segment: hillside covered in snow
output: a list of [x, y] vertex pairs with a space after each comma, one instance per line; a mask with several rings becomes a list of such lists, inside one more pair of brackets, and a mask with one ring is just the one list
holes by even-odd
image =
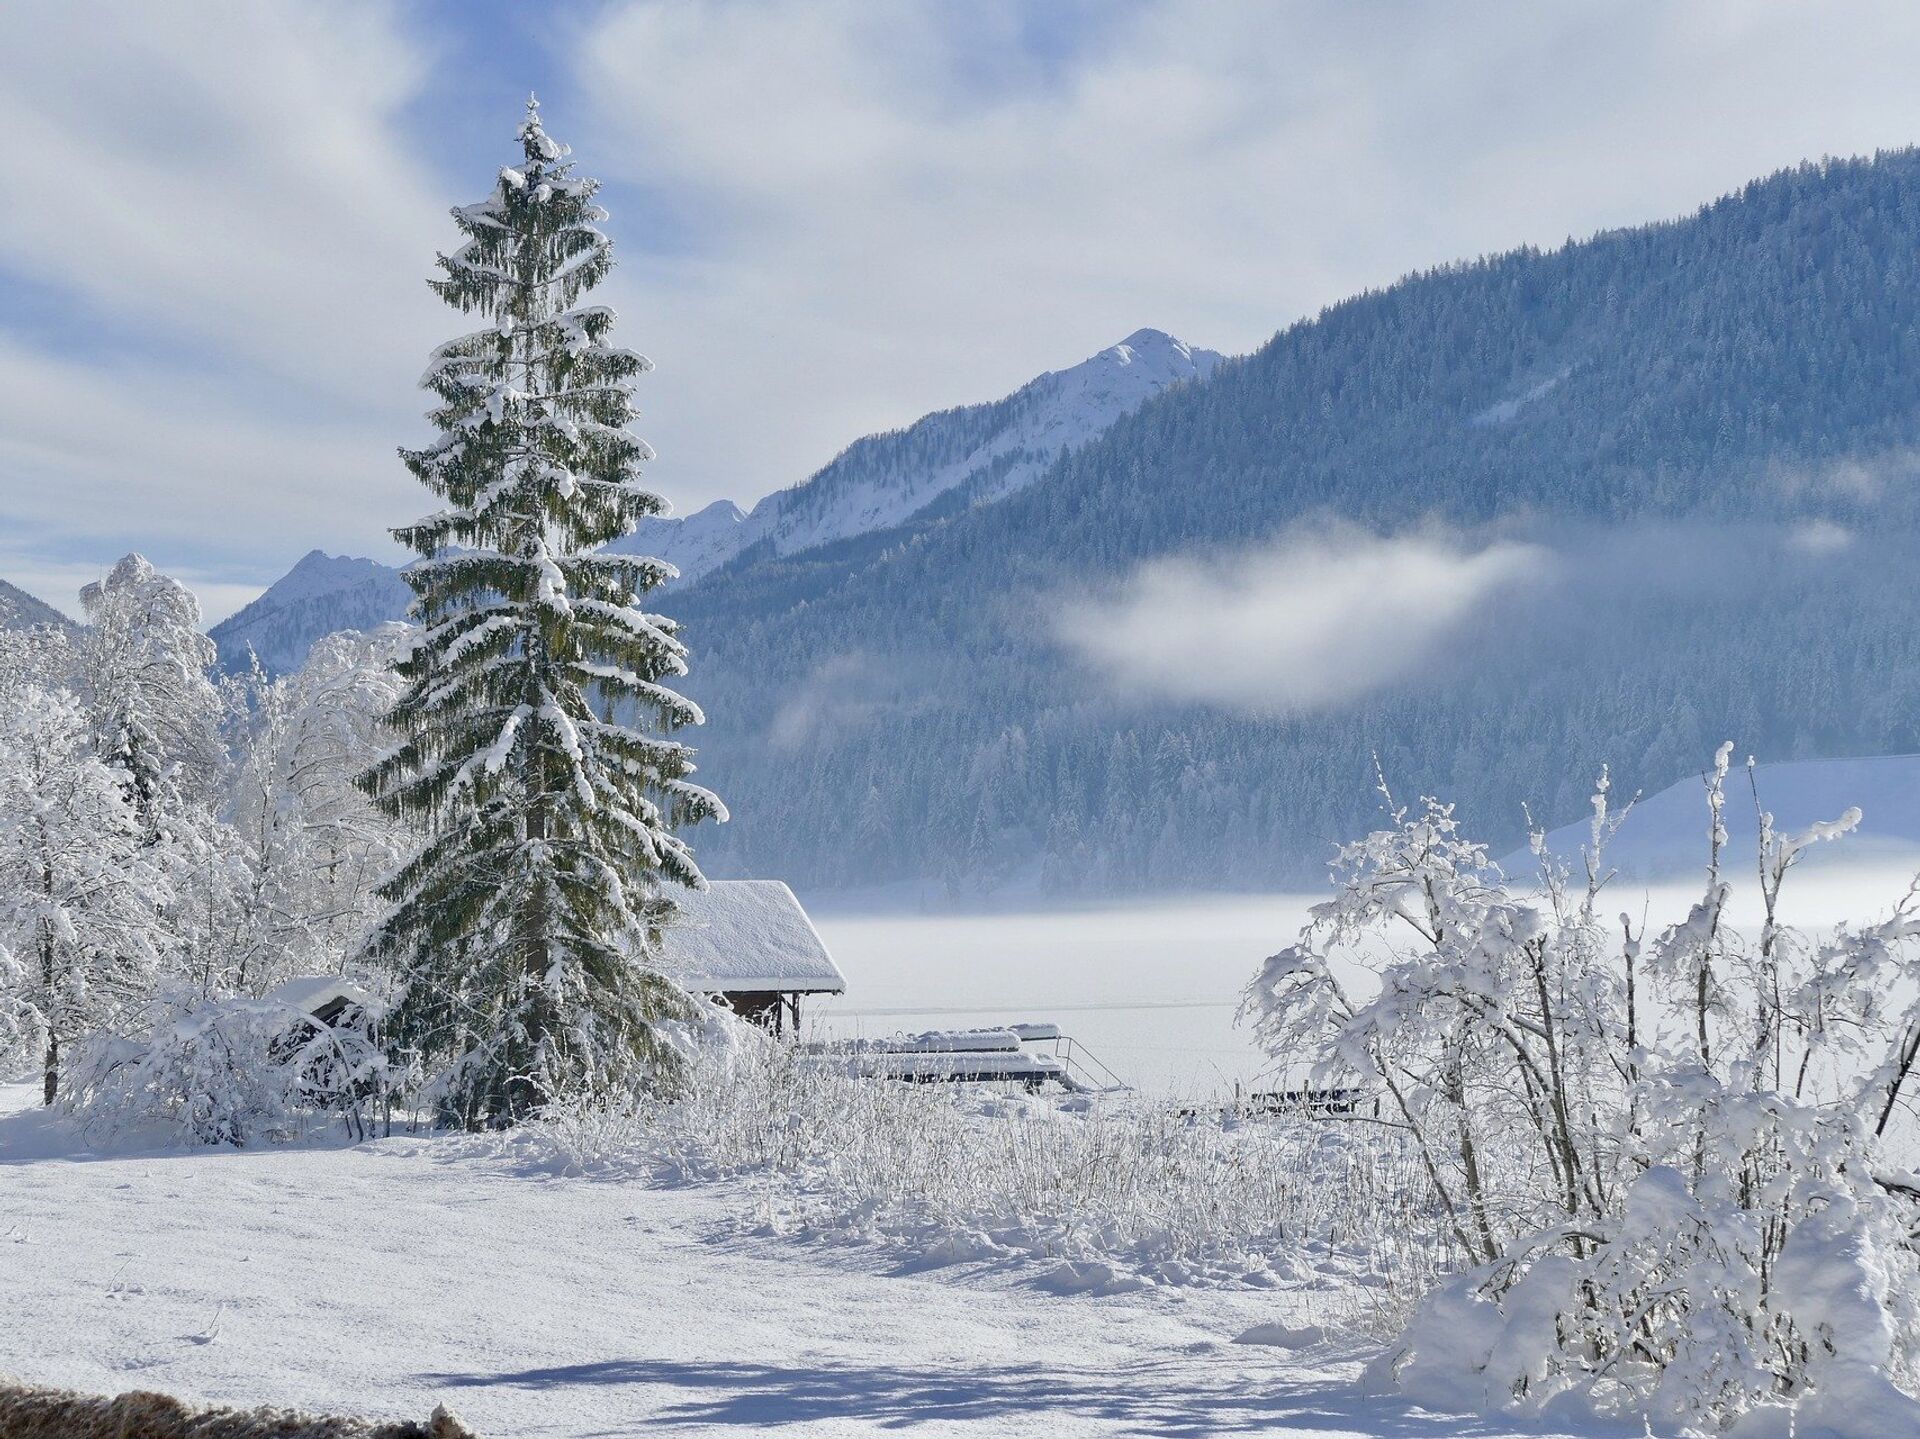
[[[1771, 814], [1776, 834], [1798, 836], [1858, 808], [1860, 823], [1837, 843], [1813, 843], [1804, 850], [1801, 862], [1813, 866], [1908, 865], [1920, 871], [1920, 754], [1760, 763], [1732, 777], [1724, 820], [1726, 866], [1743, 877], [1754, 868], [1760, 812]], [[1691, 776], [1649, 795], [1613, 795], [1612, 805], [1619, 823], [1605, 849], [1606, 865], [1623, 879], [1652, 882], [1695, 879], [1704, 874], [1708, 851], [1708, 819], [1702, 777]], [[1581, 874], [1581, 853], [1592, 842], [1590, 821], [1577, 821], [1547, 833], [1547, 850]], [[1530, 849], [1522, 846], [1499, 861], [1509, 875], [1526, 875], [1536, 867]]]

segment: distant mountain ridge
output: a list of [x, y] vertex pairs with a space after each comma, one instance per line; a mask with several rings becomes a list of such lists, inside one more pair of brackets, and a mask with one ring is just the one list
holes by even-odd
[[1143, 329], [1075, 366], [1041, 375], [1002, 400], [933, 413], [903, 429], [859, 439], [803, 484], [768, 495], [747, 514], [723, 500], [685, 519], [648, 520], [615, 548], [671, 559], [688, 579], [698, 578], [743, 553], [782, 556], [899, 526], [943, 500], [960, 506], [992, 502], [1023, 490], [1064, 454], [1080, 448], [1169, 386], [1208, 377], [1225, 357], [1215, 352], [1194, 348], [1158, 330]]
[[301, 558], [289, 572], [249, 604], [209, 630], [223, 667], [230, 671], [245, 669], [255, 657], [270, 675], [298, 668], [317, 639], [344, 630], [366, 630], [404, 615], [412, 596], [398, 569], [370, 559], [328, 555], [316, 548]]
[[25, 591], [0, 579], [0, 630], [20, 630], [47, 627], [70, 631], [79, 627], [62, 612]]
[[[1025, 488], [1062, 455], [1092, 440], [1112, 424], [1170, 386], [1208, 377], [1224, 357], [1146, 328], [1075, 366], [1042, 375], [1000, 401], [932, 413], [905, 429], [860, 439], [807, 481], [763, 498], [750, 513], [723, 499], [685, 517], [648, 520], [614, 548], [668, 560], [692, 583], [736, 561], [783, 556], [894, 527], [942, 503], [955, 506], [994, 502]], [[244, 668], [255, 655], [270, 674], [296, 668], [316, 640], [341, 629], [362, 629], [403, 616], [412, 596], [396, 568], [373, 560], [330, 556], [315, 549], [255, 600], [211, 630], [225, 668]]]
[[[1751, 789], [1738, 760], [1728, 779], [1723, 853], [1737, 885], [1751, 879], [1757, 850], [1757, 813], [1752, 792], [1773, 817], [1776, 836], [1804, 835], [1813, 825], [1837, 820], [1851, 807], [1863, 811], [1857, 829], [1832, 841], [1811, 843], [1803, 852], [1803, 862], [1818, 867], [1872, 863], [1914, 864], [1920, 857], [1920, 754], [1771, 762], [1755, 765]], [[1626, 815], [1604, 850], [1606, 868], [1625, 882], [1704, 881], [1708, 851], [1708, 814], [1703, 780], [1696, 773], [1628, 805], [1631, 795], [1613, 795], [1614, 816]], [[1584, 878], [1580, 855], [1591, 839], [1590, 822], [1581, 821], [1548, 832], [1546, 850]], [[1522, 846], [1498, 861], [1509, 876], [1530, 877], [1538, 868], [1530, 849]]]
[[[1520, 841], [1525, 803], [1548, 825], [1578, 817], [1600, 763], [1611, 762], [1617, 791], [1656, 790], [1699, 768], [1726, 737], [1767, 760], [1920, 751], [1920, 419], [1920, 152], [1908, 150], [1782, 171], [1678, 219], [1441, 267], [1330, 307], [1196, 385], [1169, 389], [1057, 463], [1038, 486], [965, 513], [926, 512], [887, 538], [741, 568], [681, 594], [673, 611], [698, 654], [686, 687], [708, 714], [699, 763], [736, 818], [700, 843], [710, 874], [776, 874], [816, 889], [932, 882], [960, 897], [1033, 884], [1060, 894], [1317, 885], [1335, 844], [1379, 825], [1374, 758], [1403, 798], [1436, 794], [1497, 851]], [[1365, 536], [1441, 532], [1465, 547], [1521, 539], [1542, 557], [1538, 577], [1395, 678], [1344, 702], [1269, 713], [1126, 692], [1082, 665], [1055, 626], [1064, 604], [1124, 591], [1164, 560], [1211, 577], [1225, 560], [1328, 525]]]

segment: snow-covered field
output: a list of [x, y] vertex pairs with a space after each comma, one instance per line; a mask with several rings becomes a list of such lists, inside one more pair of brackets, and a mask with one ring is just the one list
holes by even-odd
[[491, 1436], [784, 1432], [796, 1434], [1205, 1435], [1260, 1431], [1299, 1436], [1435, 1436], [1508, 1431], [1427, 1414], [1398, 1399], [1364, 1395], [1354, 1382], [1365, 1350], [1331, 1341], [1301, 1347], [1233, 1342], [1255, 1325], [1301, 1326], [1316, 1317], [1316, 1291], [1159, 1287], [1099, 1297], [1053, 1293], [1027, 1264], [903, 1259], [900, 1251], [778, 1236], [751, 1222], [762, 1201], [751, 1181], [669, 1186], [564, 1173], [496, 1140], [399, 1137], [354, 1146], [93, 1155], [34, 1109], [26, 1085], [0, 1091], [0, 1373], [98, 1391], [149, 1387], [212, 1401], [285, 1403], [412, 1417], [445, 1400]]

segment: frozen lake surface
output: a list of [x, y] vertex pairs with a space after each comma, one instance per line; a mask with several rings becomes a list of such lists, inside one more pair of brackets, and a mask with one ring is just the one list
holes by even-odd
[[815, 922], [848, 980], [848, 994], [810, 1009], [826, 1034], [875, 1036], [906, 1030], [986, 1026], [1023, 1021], [1052, 1021], [1134, 1087], [1190, 1097], [1253, 1084], [1263, 1066], [1249, 1032], [1234, 1023], [1241, 992], [1263, 958], [1292, 940], [1312, 899], [1296, 896], [1202, 897], [1159, 904], [1039, 913], [958, 916], [815, 914]]
[[[1196, 896], [1142, 904], [1041, 912], [964, 915], [844, 912], [828, 904], [814, 906], [814, 920], [849, 982], [846, 996], [809, 1005], [809, 1027], [833, 1036], [874, 1036], [918, 1030], [1053, 1020], [1134, 1088], [1195, 1098], [1257, 1085], [1270, 1066], [1235, 1017], [1241, 993], [1265, 957], [1292, 942], [1321, 894]], [[1842, 841], [1788, 877], [1782, 905], [1783, 921], [1812, 929], [1884, 917], [1915, 879], [1908, 861]], [[1601, 912], [1660, 925], [1682, 919], [1702, 892], [1696, 883], [1648, 885], [1620, 879], [1606, 889]], [[1758, 924], [1752, 854], [1734, 848], [1725, 859], [1735, 924]]]

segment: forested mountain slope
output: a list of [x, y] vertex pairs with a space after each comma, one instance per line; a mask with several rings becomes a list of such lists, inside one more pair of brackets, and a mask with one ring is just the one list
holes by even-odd
[[243, 671], [255, 657], [270, 675], [297, 669], [317, 639], [342, 630], [370, 630], [387, 621], [403, 617], [412, 596], [397, 569], [370, 559], [329, 555], [313, 549], [259, 597], [210, 630], [224, 668]]
[[[1372, 754], [1401, 793], [1439, 792], [1495, 844], [1519, 837], [1523, 801], [1553, 823], [1576, 816], [1603, 760], [1625, 786], [1655, 789], [1696, 768], [1723, 736], [1771, 759], [1920, 749], [1920, 518], [1914, 481], [1920, 470], [1920, 154], [1906, 152], [1782, 172], [1681, 220], [1444, 268], [1353, 299], [1284, 331], [1259, 352], [1145, 404], [1011, 499], [716, 576], [674, 596], [696, 654], [690, 690], [708, 709], [702, 772], [734, 806], [735, 823], [702, 843], [711, 872], [777, 874], [817, 887], [944, 875], [961, 891], [1033, 883], [1063, 891], [1272, 884], [1306, 878], [1373, 816]], [[1188, 554], [1207, 566], [1330, 518], [1379, 534], [1436, 533], [1467, 552], [1493, 541], [1526, 546], [1532, 576], [1385, 683], [1338, 704], [1222, 706], [1117, 687], [1062, 643], [1058, 617], [1081, 599], [1126, 587], [1145, 561]]]
[[66, 630], [75, 628], [73, 622], [52, 606], [16, 586], [0, 579], [0, 630], [30, 629], [43, 626]]

